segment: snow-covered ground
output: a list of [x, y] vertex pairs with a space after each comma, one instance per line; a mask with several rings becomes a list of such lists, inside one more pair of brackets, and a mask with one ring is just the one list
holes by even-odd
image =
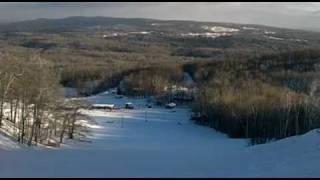
[[135, 32], [121, 33], [117, 33], [105, 34], [101, 37], [105, 38], [114, 37], [122, 36], [126, 36], [132, 34], [137, 34], [146, 35], [151, 33], [153, 32], [144, 31], [140, 31], [142, 32]]
[[261, 29], [252, 27], [245, 26], [243, 27], [242, 28], [242, 29], [247, 30], [252, 30], [257, 31]]
[[212, 129], [194, 124], [189, 120], [190, 110], [182, 107], [172, 110], [165, 109], [160, 107], [145, 108], [145, 99], [118, 98], [106, 92], [99, 95], [86, 98], [91, 102], [97, 104], [113, 104], [121, 106], [130, 101], [137, 108], [133, 110], [116, 110], [112, 112], [97, 110], [82, 110], [84, 114], [91, 116], [97, 123], [84, 121], [91, 130], [86, 142], [77, 143], [68, 141], [61, 149], [36, 149], [22, 148], [5, 137], [0, 135], [0, 177], [298, 177], [313, 177], [320, 176], [320, 134], [315, 130], [301, 136], [292, 137], [268, 144], [253, 146], [248, 146], [246, 139], [230, 139], [226, 135], [219, 133]]
[[202, 26], [202, 28], [206, 30], [210, 30], [217, 33], [226, 32], [237, 32], [240, 30], [238, 29], [232, 28], [219, 26], [215, 26], [211, 27], [207, 26]]
[[230, 36], [233, 34], [225, 32], [220, 32], [214, 33], [216, 32], [212, 33], [210, 32], [207, 32], [203, 33], [182, 33], [181, 36], [186, 37], [200, 37], [215, 38], [225, 36]]
[[214, 38], [226, 36], [231, 36], [235, 33], [239, 31], [239, 29], [225, 27], [219, 26], [215, 26], [211, 27], [207, 26], [201, 26], [201, 28], [211, 32], [192, 33], [194, 32], [184, 33], [180, 34], [181, 36], [186, 37], [199, 37]]
[[9, 150], [13, 150], [18, 149], [20, 148], [19, 144], [13, 141], [7, 134], [0, 132], [0, 158], [1, 156], [1, 149]]

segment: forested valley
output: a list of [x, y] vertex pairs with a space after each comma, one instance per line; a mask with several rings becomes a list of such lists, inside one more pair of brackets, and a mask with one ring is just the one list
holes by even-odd
[[[77, 127], [76, 122], [80, 115], [77, 110], [88, 106], [86, 101], [66, 100], [61, 89], [70, 88], [79, 96], [87, 96], [94, 95], [116, 86], [125, 78], [128, 88], [123, 94], [130, 96], [158, 96], [166, 93], [168, 87], [183, 85], [183, 77], [186, 72], [192, 77], [198, 92], [190, 105], [194, 113], [199, 113], [201, 117], [195, 123], [211, 127], [226, 134], [233, 138], [250, 138], [253, 145], [304, 133], [320, 127], [318, 93], [320, 50], [320, 42], [319, 33], [306, 31], [283, 29], [264, 26], [253, 25], [256, 30], [249, 30], [239, 24], [194, 22], [190, 21], [161, 21], [146, 19], [94, 18], [75, 17], [57, 20], [32, 20], [30, 26], [25, 26], [27, 22], [0, 25], [0, 127], [11, 127], [5, 131], [12, 131], [16, 140], [29, 145], [40, 143], [49, 143], [52, 137], [57, 137], [61, 143], [65, 136], [72, 138]], [[223, 34], [219, 31], [211, 37], [207, 37], [205, 26], [222, 27]], [[63, 27], [58, 27], [59, 21], [64, 23]], [[81, 26], [75, 25], [75, 22], [82, 22]], [[194, 35], [190, 32], [197, 33], [201, 35]]]

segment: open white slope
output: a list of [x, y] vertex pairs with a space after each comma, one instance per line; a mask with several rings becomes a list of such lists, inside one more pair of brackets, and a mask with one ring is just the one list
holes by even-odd
[[193, 124], [189, 119], [190, 111], [186, 108], [178, 108], [174, 111], [156, 107], [149, 109], [145, 107], [145, 100], [124, 98], [118, 99], [107, 93], [98, 95], [87, 98], [90, 102], [98, 104], [114, 104], [122, 107], [126, 102], [131, 102], [138, 108], [134, 110], [119, 111], [111, 112], [96, 110], [83, 110], [83, 113], [89, 115], [96, 120], [96, 124], [86, 122], [92, 131], [87, 139], [89, 143], [77, 143], [69, 141], [62, 149], [56, 150], [20, 148], [11, 148], [14, 143], [0, 135], [0, 177], [292, 177], [320, 177], [320, 134], [315, 130], [301, 136], [292, 137], [268, 144], [253, 146], [249, 147], [245, 139], [230, 139], [226, 135], [219, 133], [212, 129]]
[[9, 136], [2, 132], [0, 132], [0, 152], [2, 148], [3, 149], [10, 150], [18, 149], [20, 148], [19, 144], [13, 141]]

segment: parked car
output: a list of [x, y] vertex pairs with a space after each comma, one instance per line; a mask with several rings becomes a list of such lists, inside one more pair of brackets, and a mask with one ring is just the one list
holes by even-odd
[[150, 103], [149, 103], [145, 105], [147, 106], [145, 107], [152, 108], [152, 104]]
[[121, 95], [116, 95], [116, 98], [119, 99], [123, 98], [125, 96]]
[[176, 107], [176, 104], [172, 102], [165, 105], [167, 106], [164, 106], [168, 109], [172, 109]]
[[199, 113], [201, 112], [195, 112], [197, 113], [192, 113], [191, 116], [191, 118], [189, 118], [197, 123], [205, 123], [209, 121], [207, 120], [209, 120], [207, 115], [203, 114]]
[[199, 120], [203, 117], [202, 116], [200, 112], [194, 112], [191, 114], [191, 118], [189, 119], [194, 120]]
[[129, 102], [130, 103], [126, 103], [125, 106], [126, 109], [134, 109], [134, 108], [133, 104]]
[[117, 93], [117, 89], [114, 89], [110, 90], [111, 94], [116, 94]]

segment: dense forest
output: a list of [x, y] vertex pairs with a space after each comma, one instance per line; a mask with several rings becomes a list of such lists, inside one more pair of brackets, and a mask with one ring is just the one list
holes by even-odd
[[[316, 83], [320, 72], [316, 69], [320, 55], [318, 51], [314, 49], [307, 49], [297, 51], [278, 54], [266, 54], [256, 58], [239, 61], [229, 60], [217, 63], [208, 62], [200, 65], [198, 64], [187, 65], [188, 69], [201, 84], [201, 93], [194, 105], [194, 111], [202, 113], [204, 117], [197, 123], [204, 124], [226, 133], [232, 137], [237, 138], [251, 138], [253, 143], [262, 143], [267, 141], [305, 133], [312, 129], [320, 127], [320, 123], [317, 117], [319, 116], [319, 101], [316, 93], [312, 93], [314, 88], [318, 88]], [[203, 76], [203, 72], [207, 72], [208, 76]]]

